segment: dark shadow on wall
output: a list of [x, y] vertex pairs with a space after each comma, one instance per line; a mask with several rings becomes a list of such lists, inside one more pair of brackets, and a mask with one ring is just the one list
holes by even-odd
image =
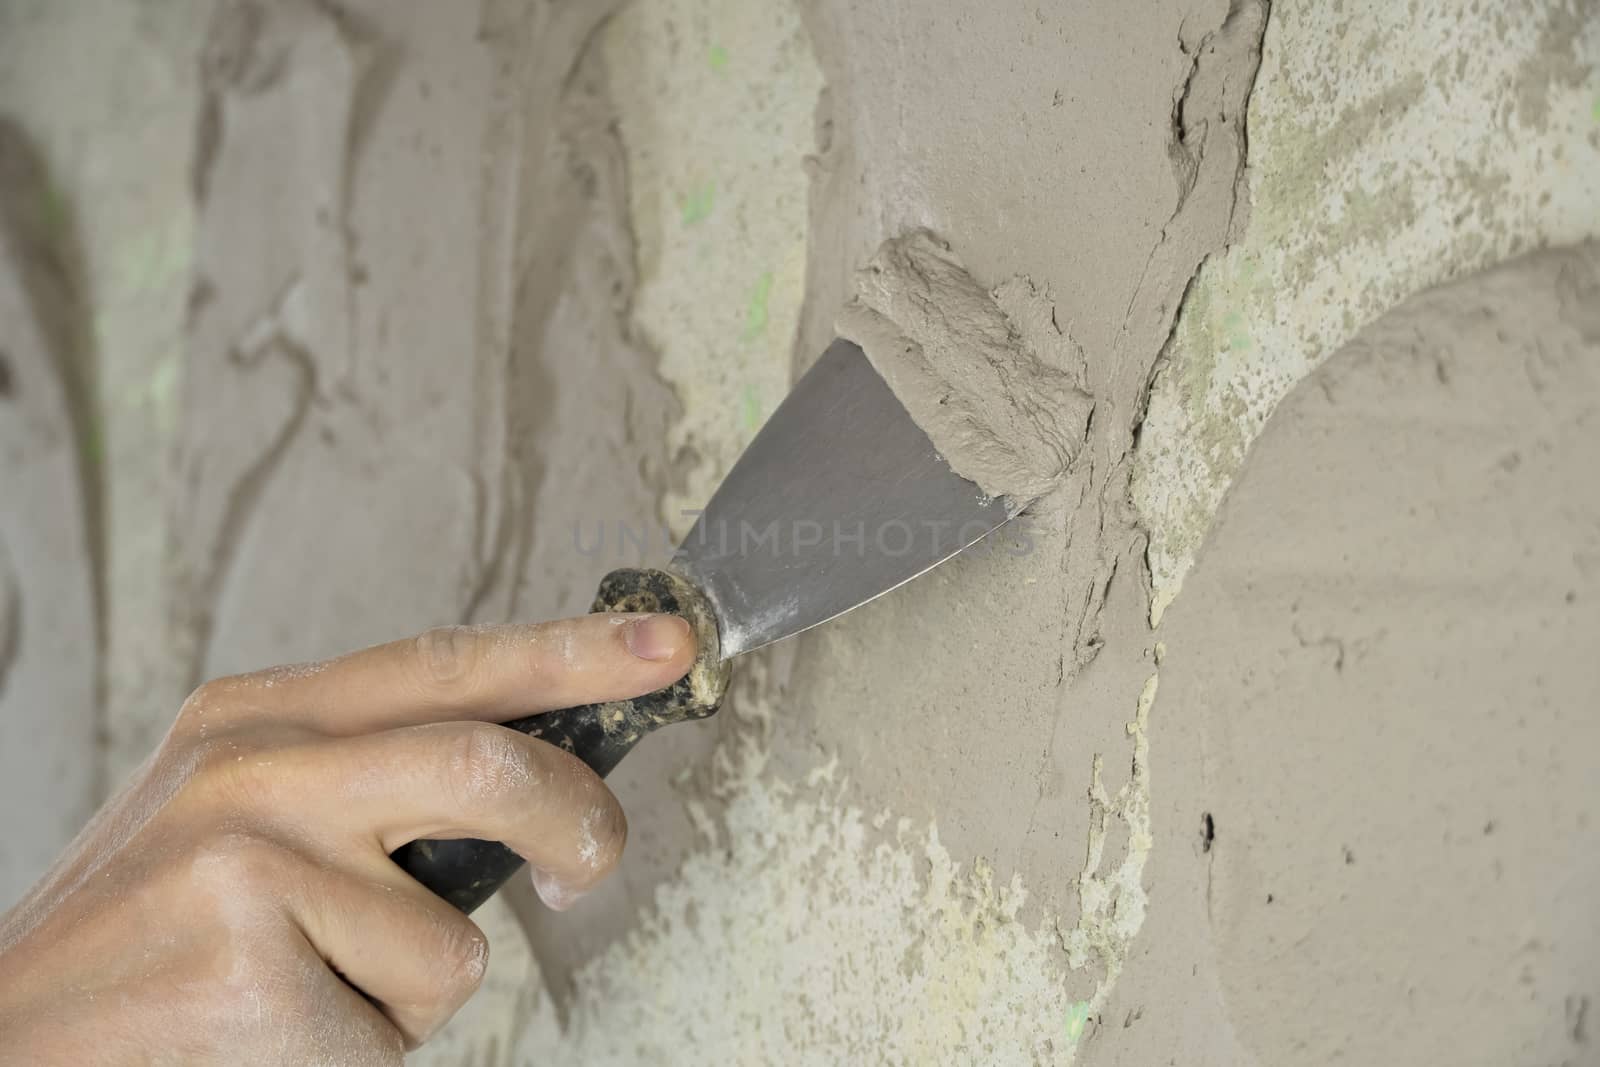
[[[21, 258], [20, 282], [54, 365], [58, 371], [75, 440], [79, 488], [85, 520], [96, 638], [93, 662], [97, 719], [103, 714], [104, 672], [100, 651], [105, 647], [105, 580], [104, 466], [103, 443], [95, 402], [98, 357], [93, 332], [87, 263], [75, 210], [49, 171], [42, 153], [17, 120], [0, 113], [0, 225]], [[0, 350], [0, 404], [22, 403], [8, 353]], [[0, 677], [21, 635], [0, 620]], [[97, 751], [93, 758], [102, 763], [104, 754]], [[103, 723], [96, 732], [103, 737]]]

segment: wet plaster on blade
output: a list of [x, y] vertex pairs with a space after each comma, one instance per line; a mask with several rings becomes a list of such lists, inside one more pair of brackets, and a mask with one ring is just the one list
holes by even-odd
[[1170, 647], [1152, 717], [1152, 746], [1196, 754], [1165, 766], [1155, 808], [1150, 929], [1130, 961], [1108, 1017], [1134, 1020], [1114, 1062], [1317, 1064], [1332, 1062], [1593, 1063], [1593, 1007], [1600, 998], [1600, 927], [1592, 903], [1600, 891], [1600, 828], [1592, 785], [1600, 771], [1600, 721], [1592, 712], [1600, 678], [1592, 651], [1600, 637], [1600, 485], [1591, 475], [1600, 446], [1600, 244], [1536, 253], [1409, 299], [1369, 326], [1289, 393], [1265, 425], [1163, 630]]
[[1051, 305], [1026, 278], [1014, 277], [990, 291], [972, 279], [954, 251], [926, 230], [888, 239], [856, 277], [856, 293], [835, 324], [840, 336], [857, 343], [952, 469], [975, 483], [989, 496], [1006, 496], [1020, 504], [1034, 500], [1057, 487], [1082, 444], [1092, 406], [1081, 386], [1083, 354], [1056, 326]]
[[1248, 224], [1197, 275], [1164, 358], [1141, 433], [1133, 494], [1149, 535], [1155, 619], [1175, 595], [1227, 486], [1278, 399], [1368, 321], [1411, 293], [1536, 247], [1600, 234], [1600, 16], [1591, 0], [1519, 0], [1486, 8], [1466, 0], [1414, 6], [1399, 20], [1393, 3], [1351, 0], [1334, 5], [1286, 0], [1275, 4], [1249, 118]]

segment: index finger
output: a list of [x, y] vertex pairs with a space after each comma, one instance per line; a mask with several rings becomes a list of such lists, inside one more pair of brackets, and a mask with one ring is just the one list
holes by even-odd
[[599, 613], [538, 624], [440, 627], [411, 638], [372, 647], [321, 663], [261, 672], [236, 680], [252, 689], [253, 704], [284, 720], [331, 735], [353, 735], [431, 722], [461, 720], [501, 722], [539, 712], [641, 696], [671, 684], [685, 674], [695, 659], [695, 642], [689, 622], [675, 615]]

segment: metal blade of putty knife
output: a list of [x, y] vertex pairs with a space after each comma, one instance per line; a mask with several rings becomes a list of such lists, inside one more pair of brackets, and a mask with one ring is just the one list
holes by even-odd
[[677, 551], [671, 565], [702, 589], [716, 613], [723, 659], [749, 651], [836, 617], [908, 581], [979, 540], [1016, 513], [1005, 498], [990, 498], [950, 468], [855, 343], [837, 339], [795, 386], [737, 461]]
[[[644, 735], [661, 726], [709, 716], [717, 710], [731, 680], [731, 658], [834, 618], [916, 577], [984, 537], [1028, 503], [986, 497], [975, 484], [953, 472], [855, 344], [837, 339], [786, 397], [733, 467], [678, 549], [668, 570], [619, 569], [604, 578], [591, 610], [671, 612], [686, 617], [695, 629], [699, 649], [696, 663], [679, 683], [642, 697], [533, 715], [504, 725], [571, 751], [601, 775], [608, 774]], [[496, 841], [416, 840], [393, 852], [393, 858], [417, 880], [463, 911], [472, 912], [522, 866], [523, 858]]]

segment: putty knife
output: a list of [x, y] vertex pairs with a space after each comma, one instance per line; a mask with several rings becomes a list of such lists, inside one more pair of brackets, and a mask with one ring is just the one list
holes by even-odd
[[[658, 726], [712, 715], [726, 691], [734, 657], [817, 625], [890, 591], [974, 543], [1017, 513], [1028, 502], [988, 497], [948, 466], [856, 345], [837, 339], [795, 386], [730, 471], [665, 570], [618, 569], [604, 578], [592, 611], [664, 611], [686, 616], [696, 628], [700, 656], [688, 675], [673, 686], [634, 700], [591, 705], [532, 716], [505, 725], [565, 747], [602, 775], [609, 773], [640, 738]], [[522, 858], [499, 843], [465, 839], [415, 841], [394, 852], [394, 858], [413, 876], [463, 911], [471, 912], [522, 866]]]

